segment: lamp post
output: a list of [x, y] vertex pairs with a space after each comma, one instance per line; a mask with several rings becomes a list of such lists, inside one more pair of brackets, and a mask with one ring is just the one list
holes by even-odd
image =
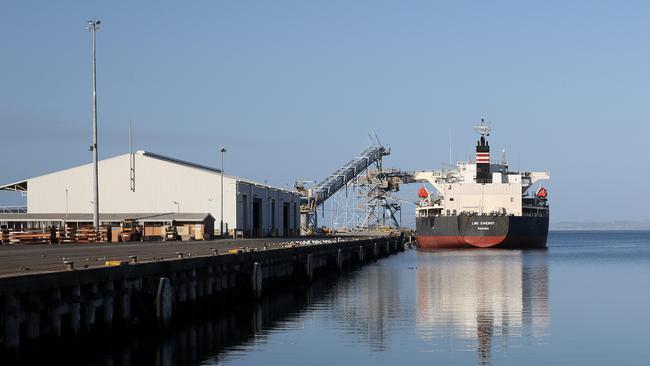
[[67, 223], [69, 209], [68, 202], [68, 188], [66, 188], [65, 191], [65, 211], [64, 228], [66, 227]]
[[68, 199], [68, 195], [69, 191], [67, 187], [65, 190], [65, 217], [67, 220], [69, 211]]
[[175, 201], [172, 201], [172, 203], [176, 204], [177, 208], [177, 213], [181, 212], [180, 211], [180, 206], [179, 202]]
[[98, 166], [97, 121], [97, 106], [96, 83], [96, 33], [100, 28], [101, 20], [88, 20], [87, 30], [92, 32], [92, 42], [93, 48], [92, 52], [93, 56], [93, 143], [90, 148], [93, 154], [93, 188], [94, 200], [93, 223], [95, 230], [99, 230], [99, 204], [98, 181]]
[[221, 155], [221, 185], [220, 206], [221, 206], [220, 211], [220, 236], [222, 236], [223, 238], [224, 233], [223, 228], [224, 224], [223, 215], [223, 201], [224, 201], [223, 197], [224, 193], [224, 155], [226, 151], [225, 147], [222, 146], [220, 149]]

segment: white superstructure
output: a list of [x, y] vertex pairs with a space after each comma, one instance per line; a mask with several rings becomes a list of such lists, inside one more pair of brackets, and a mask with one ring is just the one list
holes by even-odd
[[433, 209], [435, 213], [447, 215], [465, 213], [484, 214], [493, 213], [510, 214], [521, 217], [523, 213], [523, 204], [522, 195], [526, 195], [530, 187], [539, 180], [550, 179], [550, 174], [546, 172], [509, 172], [507, 165], [497, 164], [490, 164], [492, 183], [476, 183], [476, 163], [468, 162], [458, 162], [456, 170], [428, 171], [417, 172], [415, 176], [416, 180], [429, 182], [437, 191], [437, 195], [421, 201], [419, 209]]
[[529, 189], [538, 181], [550, 179], [550, 174], [546, 172], [527, 172], [509, 171], [508, 164], [505, 160], [495, 164], [491, 163], [488, 143], [485, 137], [490, 135], [490, 127], [482, 123], [475, 128], [480, 135], [476, 150], [476, 162], [458, 162], [456, 168], [452, 170], [428, 171], [415, 172], [415, 180], [429, 182], [436, 191], [436, 194], [420, 191], [420, 203], [416, 211], [416, 216], [445, 215], [459, 215], [463, 214], [474, 215], [493, 214], [518, 216], [539, 214], [539, 210], [545, 208], [535, 203], [534, 195], [527, 199]]

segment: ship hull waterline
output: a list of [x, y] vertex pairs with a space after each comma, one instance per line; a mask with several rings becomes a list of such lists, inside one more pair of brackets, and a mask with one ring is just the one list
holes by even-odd
[[549, 217], [545, 216], [534, 217], [530, 216], [475, 215], [459, 215], [457, 216], [441, 216], [421, 217], [416, 219], [416, 237], [419, 248], [425, 250], [471, 248], [497, 248], [520, 249], [545, 249], [548, 235]]

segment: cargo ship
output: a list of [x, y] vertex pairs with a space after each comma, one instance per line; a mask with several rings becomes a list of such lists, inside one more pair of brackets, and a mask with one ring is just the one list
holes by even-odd
[[482, 120], [474, 127], [480, 137], [477, 143], [475, 161], [458, 162], [454, 169], [445, 169], [438, 171], [425, 171], [416, 173], [416, 180], [430, 183], [435, 190], [431, 191], [423, 186], [418, 191], [419, 202], [416, 208], [416, 235], [419, 249], [464, 248], [493, 248], [534, 249], [546, 248], [549, 220], [548, 190], [541, 186], [536, 190], [532, 189], [538, 181], [550, 179], [550, 173], [543, 172], [510, 171], [504, 153], [501, 161], [492, 163], [488, 138], [492, 128]]

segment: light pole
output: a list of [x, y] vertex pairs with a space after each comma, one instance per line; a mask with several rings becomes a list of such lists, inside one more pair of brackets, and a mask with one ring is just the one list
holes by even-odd
[[180, 211], [180, 206], [179, 202], [175, 201], [172, 201], [172, 203], [176, 204], [177, 208], [177, 213], [181, 212]]
[[97, 126], [97, 106], [96, 83], [96, 33], [100, 28], [101, 20], [88, 20], [87, 30], [92, 31], [93, 59], [93, 143], [90, 148], [93, 153], [93, 183], [94, 203], [93, 222], [95, 230], [99, 230], [99, 204], [98, 181], [98, 161]]
[[65, 190], [65, 210], [66, 210], [65, 215], [66, 221], [68, 218], [69, 207], [68, 204], [68, 195], [69, 191], [67, 187]]
[[223, 200], [224, 190], [224, 155], [226, 151], [225, 147], [222, 146], [220, 149], [221, 155], [221, 187], [220, 204], [221, 208], [220, 211], [220, 236], [224, 236], [223, 227], [224, 223], [223, 216], [223, 204], [224, 198]]
[[68, 201], [68, 188], [66, 188], [65, 191], [65, 216], [64, 223], [63, 227], [65, 228], [67, 224], [68, 214], [69, 210]]

